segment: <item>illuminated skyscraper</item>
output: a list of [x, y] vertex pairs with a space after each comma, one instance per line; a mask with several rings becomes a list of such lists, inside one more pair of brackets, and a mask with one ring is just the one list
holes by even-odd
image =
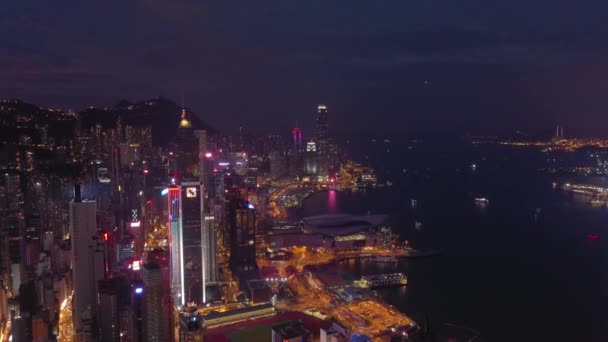
[[215, 260], [215, 236], [212, 225], [207, 222], [210, 218], [205, 215], [204, 160], [206, 151], [206, 134], [203, 130], [195, 133], [184, 109], [182, 113], [177, 133], [177, 176], [176, 183], [180, 186], [169, 188], [169, 207], [171, 231], [171, 278], [172, 290], [176, 304], [183, 305], [188, 302], [206, 303], [206, 283], [217, 280], [217, 272], [212, 272], [217, 266]]
[[181, 191], [180, 187], [173, 187], [168, 189], [168, 209], [170, 233], [170, 247], [171, 251], [170, 258], [171, 262], [170, 267], [171, 291], [174, 297], [174, 302], [178, 305], [184, 305], [186, 297], [185, 294], [185, 286], [183, 276], [182, 230], [181, 221]]
[[317, 151], [321, 153], [327, 153], [328, 136], [328, 118], [327, 107], [321, 103], [317, 108], [317, 112], [315, 118]]

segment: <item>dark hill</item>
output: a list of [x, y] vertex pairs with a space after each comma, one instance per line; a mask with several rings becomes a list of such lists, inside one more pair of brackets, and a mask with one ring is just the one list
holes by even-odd
[[[81, 124], [83, 129], [87, 129], [96, 124], [100, 124], [105, 128], [110, 128], [114, 127], [118, 116], [122, 117], [124, 124], [139, 127], [152, 126], [153, 144], [159, 146], [165, 146], [175, 138], [176, 131], [180, 117], [181, 111], [181, 106], [166, 98], [159, 97], [141, 102], [132, 103], [126, 100], [121, 100], [114, 108], [90, 108], [81, 112]], [[188, 115], [194, 129], [205, 129], [212, 135], [217, 134], [216, 130], [198, 117], [191, 111], [187, 109]]]

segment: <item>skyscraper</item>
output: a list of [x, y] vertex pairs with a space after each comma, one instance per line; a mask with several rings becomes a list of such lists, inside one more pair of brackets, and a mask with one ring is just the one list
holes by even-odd
[[216, 267], [215, 258], [209, 255], [215, 252], [215, 234], [212, 230], [213, 225], [207, 224], [205, 212], [204, 163], [206, 144], [206, 133], [202, 131], [195, 132], [187, 117], [187, 113], [183, 109], [177, 133], [177, 178], [176, 183], [180, 185], [169, 189], [169, 207], [171, 231], [171, 268], [172, 290], [176, 304], [183, 305], [187, 302], [203, 303], [207, 301], [205, 284], [210, 281], [215, 281], [217, 272], [210, 271]]
[[229, 219], [231, 240], [230, 247], [230, 265], [234, 274], [242, 274], [257, 270], [256, 259], [256, 212], [251, 204], [240, 199], [233, 198], [229, 204], [231, 213]]
[[98, 281], [104, 278], [104, 258], [103, 243], [97, 238], [97, 207], [95, 201], [83, 201], [80, 192], [80, 186], [75, 185], [74, 200], [70, 204], [70, 226], [72, 267], [74, 296], [73, 301], [73, 315], [74, 329], [78, 335], [88, 335], [93, 321], [96, 315], [97, 293]]
[[316, 135], [316, 148], [318, 152], [323, 153], [327, 153], [328, 135], [328, 118], [327, 107], [321, 103], [317, 108], [317, 112], [315, 117]]
[[117, 278], [110, 279], [103, 279], [98, 282], [99, 292], [99, 326], [101, 341], [118, 342], [120, 341], [120, 330], [119, 303], [119, 283]]
[[181, 187], [173, 187], [168, 189], [168, 212], [170, 232], [170, 266], [171, 292], [174, 297], [174, 302], [178, 305], [184, 305], [186, 300], [185, 291], [185, 287], [183, 275], [182, 229], [181, 212]]
[[170, 317], [163, 317], [162, 299], [163, 295], [161, 269], [159, 265], [155, 263], [149, 263], [143, 265], [142, 272], [142, 278], [144, 285], [143, 290], [143, 341], [159, 342], [168, 340], [163, 329], [167, 326], [163, 322]]

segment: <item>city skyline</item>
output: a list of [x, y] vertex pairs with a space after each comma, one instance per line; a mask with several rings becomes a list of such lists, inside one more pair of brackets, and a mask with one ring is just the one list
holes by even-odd
[[449, 0], [404, 1], [400, 0], [332, 2], [155, 0], [46, 2], [10, 1], [0, 10], [0, 342], [194, 342], [198, 341], [271, 342], [605, 341], [608, 239], [608, 167], [608, 102], [605, 95], [608, 82], [607, 4], [598, 0], [582, 3], [512, 0], [454, 2]]

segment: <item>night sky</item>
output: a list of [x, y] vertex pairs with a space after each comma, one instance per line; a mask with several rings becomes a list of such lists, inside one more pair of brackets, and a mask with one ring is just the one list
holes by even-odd
[[515, 129], [549, 129], [558, 123], [566, 126], [566, 134], [608, 136], [608, 5], [605, 1], [517, 0], [491, 1], [486, 0], [274, 1], [238, 1], [168, 0], [42, 1], [5, 0], [0, 11], [0, 97], [16, 97], [42, 105], [79, 109], [89, 105], [111, 106], [121, 99], [142, 100], [161, 95], [177, 100], [182, 89], [188, 106], [206, 121], [224, 131], [234, 131], [239, 123], [257, 131], [280, 131], [287, 134], [298, 119], [306, 137], [312, 126], [312, 116], [318, 103], [329, 105], [331, 132], [346, 135], [363, 129], [382, 134], [429, 132], [505, 133]]

